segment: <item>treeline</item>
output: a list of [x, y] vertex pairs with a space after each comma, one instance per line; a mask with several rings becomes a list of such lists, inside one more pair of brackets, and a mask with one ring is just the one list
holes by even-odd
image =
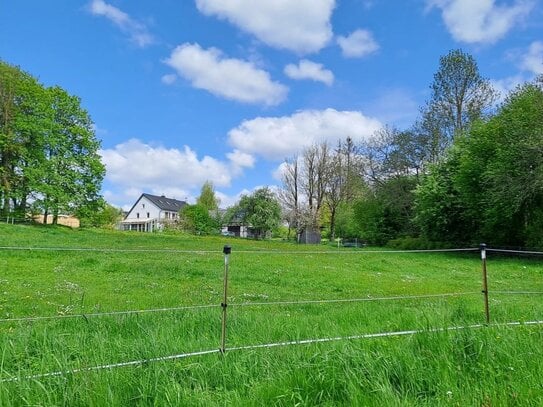
[[31, 213], [43, 213], [45, 220], [50, 213], [55, 223], [59, 214], [75, 214], [91, 222], [99, 210], [103, 210], [105, 203], [99, 194], [105, 170], [98, 154], [99, 142], [95, 137], [91, 117], [81, 106], [80, 99], [69, 94], [59, 86], [45, 87], [35, 78], [17, 67], [0, 60], [0, 215], [23, 218]]
[[277, 232], [281, 219], [281, 207], [274, 194], [269, 188], [265, 187], [257, 189], [250, 194], [241, 196], [239, 202], [225, 210], [219, 210], [220, 201], [216, 196], [212, 182], [206, 181], [202, 187], [201, 191], [194, 205], [187, 205], [182, 208], [179, 214], [179, 223], [168, 226], [190, 233], [201, 235], [218, 234], [224, 225], [237, 226], [243, 225], [251, 227], [254, 237], [258, 239], [269, 237], [273, 232]]
[[283, 185], [280, 195], [285, 220], [289, 226], [289, 234], [305, 229], [320, 229], [330, 238], [358, 238], [377, 245], [393, 245], [406, 248], [452, 246], [485, 242], [495, 245], [543, 248], [543, 81], [541, 77], [512, 91], [500, 105], [496, 107], [497, 94], [488, 81], [481, 76], [474, 58], [460, 50], [453, 50], [441, 58], [439, 68], [433, 78], [431, 98], [421, 110], [420, 118], [407, 131], [385, 126], [368, 140], [356, 145], [349, 138], [332, 147], [325, 143], [317, 144], [286, 160], [283, 165]]

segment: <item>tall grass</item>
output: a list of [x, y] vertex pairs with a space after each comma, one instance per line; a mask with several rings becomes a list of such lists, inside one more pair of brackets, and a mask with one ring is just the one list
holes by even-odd
[[[39, 374], [219, 348], [223, 266], [222, 245], [231, 243], [227, 347], [393, 331], [477, 324], [484, 321], [480, 262], [477, 253], [371, 253], [366, 250], [300, 246], [279, 242], [258, 242], [224, 238], [198, 238], [182, 235], [153, 235], [0, 225], [0, 246], [82, 248], [199, 250], [207, 253], [22, 250], [0, 249], [0, 319], [11, 319], [0, 323], [0, 380], [17, 379], [0, 382], [0, 405], [318, 405], [542, 405], [543, 329], [535, 326], [499, 327], [442, 332], [429, 331], [411, 336], [334, 342], [211, 354], [183, 359], [48, 377]], [[492, 295], [492, 291], [543, 291], [543, 262], [537, 259], [488, 258], [492, 322], [542, 320], [543, 303], [538, 295]], [[92, 316], [15, 322], [14, 317], [87, 315], [91, 313], [198, 305], [203, 303], [214, 307], [134, 314]], [[293, 304], [302, 300], [339, 300], [432, 295], [443, 293], [466, 293], [447, 297], [403, 298], [374, 301]]]

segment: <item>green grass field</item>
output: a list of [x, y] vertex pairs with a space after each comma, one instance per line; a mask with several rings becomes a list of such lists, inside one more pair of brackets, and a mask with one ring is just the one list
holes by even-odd
[[[439, 332], [435, 328], [485, 323], [481, 285], [481, 261], [478, 253], [388, 253], [363, 249], [305, 246], [282, 242], [257, 242], [231, 238], [160, 234], [142, 234], [1, 224], [0, 233], [0, 405], [57, 405], [68, 406], [111, 405], [202, 406], [225, 405], [343, 406], [362, 405], [476, 405], [543, 405], [543, 327], [539, 325], [504, 326], [498, 325]], [[504, 292], [543, 292], [543, 258], [512, 258], [489, 253], [488, 265], [491, 323], [543, 320], [543, 296]], [[292, 341], [422, 329], [415, 335], [347, 340], [240, 350], [91, 371], [85, 368], [201, 351], [216, 351], [220, 345], [224, 263], [223, 245], [232, 245], [229, 270], [227, 348]], [[111, 312], [179, 308], [165, 311], [117, 314]], [[43, 374], [76, 369], [84, 370], [52, 377]]]

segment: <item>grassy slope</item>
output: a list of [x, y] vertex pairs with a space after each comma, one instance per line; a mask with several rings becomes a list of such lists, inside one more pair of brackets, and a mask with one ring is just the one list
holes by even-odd
[[[338, 299], [480, 291], [480, 262], [475, 254], [374, 254], [361, 250], [299, 246], [278, 242], [256, 242], [225, 238], [138, 234], [0, 225], [0, 246], [141, 249], [206, 250], [214, 253], [135, 253], [72, 251], [0, 250], [0, 318], [73, 314], [201, 304], [221, 304], [224, 243], [231, 245], [228, 344], [234, 346], [300, 339], [483, 322], [482, 301], [479, 294], [458, 297], [355, 303], [236, 307], [239, 303], [323, 299]], [[0, 405], [18, 404], [73, 405], [134, 404], [181, 405], [294, 405], [353, 405], [389, 404], [422, 405], [543, 403], [541, 328], [491, 329], [410, 337], [357, 341], [229, 353], [224, 357], [213, 355], [130, 368], [0, 384]], [[220, 306], [212, 308], [148, 314], [96, 317], [30, 322], [1, 322], [1, 377], [17, 376], [216, 348], [220, 330]], [[543, 290], [543, 262], [532, 260], [493, 258], [489, 260], [490, 290]], [[490, 301], [493, 321], [542, 319], [541, 297], [493, 295]]]

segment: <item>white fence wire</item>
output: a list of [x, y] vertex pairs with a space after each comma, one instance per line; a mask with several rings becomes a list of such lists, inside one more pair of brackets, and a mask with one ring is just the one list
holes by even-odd
[[[410, 330], [391, 332], [371, 333], [339, 337], [320, 338], [241, 346], [218, 349], [204, 350], [159, 357], [51, 372], [19, 377], [13, 376], [1, 379], [0, 382], [14, 382], [22, 380], [34, 380], [80, 373], [141, 365], [154, 362], [158, 362], [232, 351], [241, 351], [288, 346], [351, 340], [393, 337], [429, 333], [454, 331], [487, 327], [526, 326], [533, 326], [542, 325], [543, 321], [536, 321], [483, 324], [477, 324], [439, 328], [430, 328], [422, 330]], [[464, 292], [433, 294], [337, 299], [261, 302], [229, 303], [229, 307], [300, 305], [315, 304], [349, 303], [372, 301], [384, 301], [405, 300], [480, 295], [481, 291], [474, 292]], [[26, 322], [72, 318], [80, 318], [166, 312], [201, 309], [218, 308], [224, 304], [204, 304], [162, 308], [94, 313], [10, 318], [0, 319], [0, 323], [7, 322]], [[204, 254], [221, 254], [221, 251], [209, 250], [147, 249], [78, 248], [68, 247], [34, 247], [0, 246], [0, 250], [31, 251], [130, 253], [153, 253]], [[400, 250], [351, 250], [347, 249], [318, 251], [240, 250], [235, 252], [242, 254], [320, 254], [399, 254], [422, 253], [473, 252], [481, 250], [478, 248], [462, 248], [458, 249]], [[487, 252], [533, 255], [543, 255], [543, 252], [485, 248]], [[541, 291], [491, 291], [496, 294], [509, 295], [542, 295]]]
[[[473, 329], [478, 329], [486, 327], [508, 327], [531, 326], [543, 325], [543, 321], [534, 321], [520, 322], [516, 321], [514, 322], [500, 323], [487, 325], [485, 324], [477, 324], [439, 328], [431, 328], [420, 330], [411, 330], [363, 334], [338, 337], [319, 338], [271, 343], [250, 345], [224, 348], [224, 351], [228, 352], [237, 351], [244, 351], [260, 349], [321, 343], [341, 341], [382, 338], [404, 336], [428, 333], [434, 333], [455, 331]], [[159, 357], [110, 364], [79, 368], [61, 371], [49, 372], [26, 376], [5, 378], [0, 380], [0, 383], [12, 382], [16, 382], [24, 380], [36, 380], [53, 377], [71, 375], [79, 373], [113, 369], [118, 368], [143, 365], [155, 362], [159, 362], [180, 359], [217, 353], [224, 353], [221, 349], [206, 350]]]
[[[337, 254], [402, 254], [462, 252], [474, 252], [480, 250], [476, 248], [440, 249], [408, 250], [385, 250], [359, 249], [345, 248], [335, 249], [331, 247], [326, 250], [291, 250], [287, 251], [283, 250], [236, 250], [236, 254], [271, 254], [282, 255], [293, 254], [297, 255], [304, 254], [318, 255]], [[222, 251], [214, 250], [183, 250], [167, 248], [163, 249], [126, 249], [71, 247], [45, 247], [23, 246], [0, 246], [0, 250], [12, 251], [34, 251], [85, 252], [124, 253], [174, 253], [197, 254], [222, 254]]]
[[[351, 303], [360, 302], [385, 301], [410, 300], [415, 299], [440, 298], [475, 295], [480, 295], [479, 291], [475, 292], [467, 292], [415, 295], [380, 297], [352, 298], [348, 299], [333, 299], [311, 300], [285, 301], [255, 302], [229, 303], [228, 307], [272, 306], [302, 305], [315, 304]], [[164, 308], [105, 312], [99, 313], [85, 313], [58, 315], [29, 317], [21, 317], [0, 319], [0, 323], [15, 322], [30, 322], [44, 320], [80, 318], [122, 315], [180, 311], [200, 309], [219, 308], [221, 304], [204, 304], [200, 305], [192, 305]]]

